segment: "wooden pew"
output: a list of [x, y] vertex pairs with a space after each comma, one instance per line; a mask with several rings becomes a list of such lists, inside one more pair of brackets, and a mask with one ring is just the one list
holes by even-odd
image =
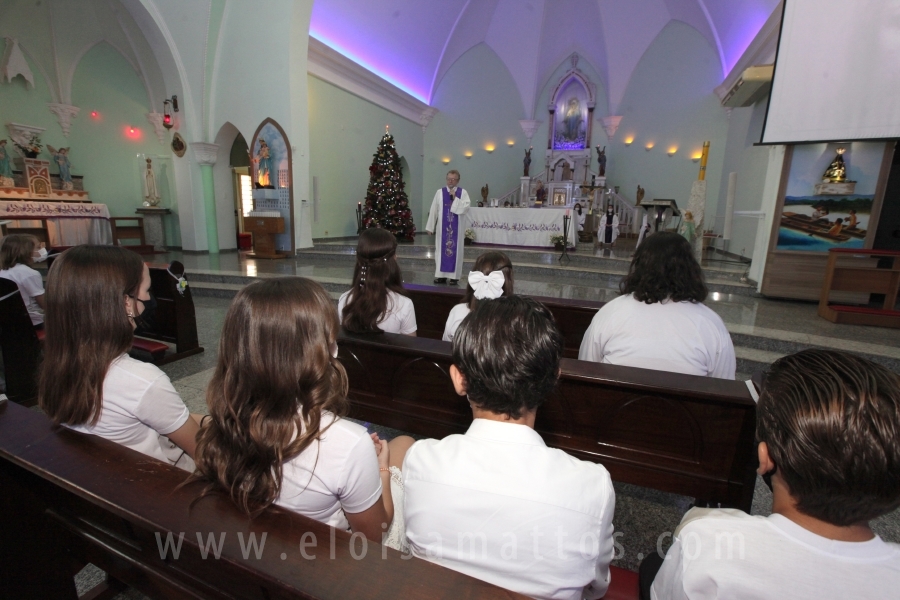
[[[365, 555], [360, 534], [353, 541], [349, 533], [276, 507], [250, 521], [223, 497], [210, 496], [198, 501], [199, 483], [179, 488], [187, 473], [107, 440], [66, 430], [54, 430], [45, 415], [5, 401], [0, 407], [0, 526], [0, 597], [76, 600], [72, 565], [92, 563], [152, 598], [381, 599], [475, 599], [511, 599], [523, 597], [446, 568], [367, 542]], [[160, 555], [171, 532], [173, 546], [184, 532], [177, 560], [169, 546], [164, 558]], [[212, 532], [214, 542], [221, 543], [220, 555], [207, 545]], [[255, 536], [259, 553], [251, 549], [251, 536]]]
[[[0, 597], [76, 599], [72, 571], [89, 561], [108, 572], [113, 590], [123, 582], [154, 598], [309, 598], [514, 599], [522, 596], [416, 558], [403, 557], [397, 552], [368, 542], [364, 557], [362, 540], [276, 506], [251, 521], [220, 496], [210, 496], [196, 502], [200, 484], [180, 487], [186, 476], [183, 471], [99, 437], [53, 429], [45, 415], [8, 403], [0, 404], [0, 519], [4, 534], [0, 538]], [[637, 574], [613, 567], [608, 600], [637, 600]], [[177, 559], [170, 545], [164, 557], [159, 554], [171, 532], [175, 544], [184, 532]], [[208, 545], [211, 532], [222, 548], [218, 556]], [[250, 537], [255, 536], [259, 553], [251, 549]], [[96, 588], [81, 598], [100, 592]]]
[[[404, 284], [407, 293], [413, 302], [417, 321], [417, 336], [438, 340], [442, 338], [447, 318], [453, 306], [461, 302], [464, 292], [463, 288], [436, 287], [414, 284]], [[557, 324], [564, 336], [564, 355], [568, 358], [577, 358], [583, 336], [595, 314], [606, 303], [600, 301], [574, 300], [535, 296], [530, 296], [546, 306], [553, 314]]]
[[[560, 384], [555, 395], [538, 410], [536, 428], [549, 446], [560, 448], [579, 458], [604, 464], [614, 480], [693, 497], [700, 501], [750, 510], [756, 478], [755, 405], [743, 382], [562, 359]], [[339, 338], [339, 357], [349, 374], [352, 417], [420, 435], [438, 438], [465, 431], [473, 419], [468, 403], [455, 393], [450, 378], [451, 346], [448, 342], [391, 334], [365, 336], [342, 332]]]
[[[185, 287], [180, 294], [178, 282], [173, 275], [184, 275], [184, 265], [176, 260], [170, 265], [149, 263], [149, 268], [151, 279], [151, 290], [157, 299], [158, 307], [147, 327], [139, 327], [134, 334], [140, 338], [147, 338], [176, 345], [175, 353], [163, 353], [155, 355], [153, 362], [158, 365], [175, 361], [204, 351], [203, 347], [199, 345], [195, 311], [190, 286]], [[153, 350], [139, 339], [135, 339], [135, 347], [143, 349], [153, 354]]]
[[16, 283], [8, 279], [0, 278], [0, 351], [2, 351], [7, 396], [13, 401], [28, 406], [35, 406], [37, 399], [37, 373], [41, 358], [41, 349], [38, 335], [34, 328]]

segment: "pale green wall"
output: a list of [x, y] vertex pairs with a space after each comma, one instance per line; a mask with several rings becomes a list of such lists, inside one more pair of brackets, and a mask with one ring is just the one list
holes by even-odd
[[[639, 62], [626, 89], [619, 111], [623, 118], [612, 142], [607, 149], [608, 163], [607, 168], [608, 186], [618, 185], [622, 194], [633, 202], [638, 183], [646, 190], [646, 198], [674, 198], [680, 207], [686, 206], [693, 182], [698, 178], [699, 164], [691, 161], [691, 154], [701, 151], [703, 140], [712, 141], [706, 177], [708, 182], [707, 205], [704, 228], [709, 228], [715, 217], [728, 127], [727, 115], [713, 89], [721, 82], [721, 66], [714, 48], [694, 28], [674, 20], [664, 28]], [[678, 152], [670, 158], [666, 151], [674, 145]], [[634, 142], [628, 147], [623, 141], [632, 135]], [[656, 144], [650, 151], [644, 149], [649, 142]]]
[[[718, 205], [717, 214], [721, 215], [716, 228], [720, 234], [723, 229], [728, 185], [728, 176], [730, 172], [737, 172], [737, 178], [734, 211], [757, 211], [761, 210], [769, 159], [769, 147], [753, 146], [759, 142], [766, 111], [767, 101], [761, 101], [750, 107], [734, 108], [729, 118], [727, 140], [724, 154], [721, 181], [718, 191]], [[726, 248], [729, 252], [751, 258], [754, 250], [758, 227], [762, 227], [762, 219], [739, 217], [733, 220], [732, 239]]]
[[[34, 64], [29, 64], [36, 76], [34, 88], [25, 89], [24, 81], [18, 77], [11, 83], [0, 84], [0, 111], [3, 122], [13, 122], [46, 128], [41, 141], [56, 147], [71, 147], [69, 156], [73, 175], [84, 175], [84, 185], [94, 203], [107, 204], [112, 216], [133, 216], [142, 202], [142, 193], [138, 154], [171, 156], [171, 152], [159, 142], [152, 127], [147, 121], [148, 103], [145, 87], [127, 61], [111, 46], [101, 43], [85, 53], [75, 72], [72, 89], [72, 103], [82, 110], [72, 122], [69, 137], [64, 136], [56, 117], [45, 105], [52, 100], [47, 84]], [[167, 244], [180, 246], [177, 207], [172, 201], [172, 187], [160, 191], [164, 198], [162, 205], [176, 213], [167, 218]], [[134, 139], [128, 137], [125, 129], [132, 125], [141, 133]], [[91, 111], [98, 111], [99, 119], [91, 118]], [[40, 157], [49, 160], [46, 150]], [[174, 176], [167, 179], [174, 185]], [[57, 172], [55, 166], [51, 166], [51, 172]], [[157, 174], [163, 164], [157, 166]]]
[[[447, 72], [435, 92], [431, 104], [439, 110], [425, 132], [424, 173], [422, 219], [424, 224], [435, 190], [444, 185], [446, 171], [456, 168], [461, 174], [461, 184], [468, 192], [474, 204], [480, 199], [480, 189], [486, 182], [490, 186], [490, 197], [499, 197], [519, 186], [526, 140], [518, 121], [525, 118], [523, 105], [511, 75], [496, 54], [486, 44], [479, 44], [462, 55]], [[485, 149], [486, 144], [494, 144], [495, 150], [490, 155]], [[443, 157], [452, 159], [448, 166], [441, 163]], [[465, 151], [472, 151], [472, 159], [464, 158]], [[506, 140], [514, 140], [514, 147], [508, 147]]]
[[[421, 126], [312, 76], [308, 76], [308, 87], [310, 167], [309, 200], [313, 200], [312, 177], [317, 177], [319, 200], [317, 222], [312, 223], [313, 238], [352, 236], [356, 234], [355, 210], [358, 202], [364, 201], [369, 180], [369, 167], [386, 125], [390, 125], [398, 154], [405, 158], [409, 166], [410, 176], [405, 182], [417, 231], [424, 231], [424, 217], [419, 217], [422, 213], [421, 189], [423, 184], [422, 173], [423, 137]], [[310, 205], [310, 216], [314, 208]]]
[[[250, 145], [257, 127], [267, 118], [272, 118], [282, 127], [292, 148], [292, 161], [295, 244], [300, 242], [301, 201], [309, 198], [307, 190], [311, 189], [309, 174], [309, 117], [307, 113], [307, 49], [312, 0], [270, 0], [263, 3], [231, 1], [226, 4], [217, 38], [219, 50], [211, 77], [212, 85], [210, 90], [212, 119], [211, 142], [226, 122], [233, 124]], [[224, 141], [228, 147], [219, 151], [220, 161], [225, 165], [233, 137]], [[221, 230], [224, 216], [218, 215]]]

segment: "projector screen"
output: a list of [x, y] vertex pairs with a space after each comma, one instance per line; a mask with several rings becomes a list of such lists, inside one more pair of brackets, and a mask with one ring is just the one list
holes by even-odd
[[785, 0], [783, 18], [767, 115], [761, 142], [765, 144], [900, 138], [900, 0]]

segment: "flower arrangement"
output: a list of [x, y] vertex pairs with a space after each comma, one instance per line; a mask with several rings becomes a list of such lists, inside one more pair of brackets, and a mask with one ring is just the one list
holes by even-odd
[[550, 243], [555, 246], [565, 246], [567, 241], [564, 235], [560, 234], [550, 235]]
[[475, 233], [474, 229], [470, 228], [469, 228], [464, 231], [464, 236], [466, 240], [474, 241], [475, 239]]
[[29, 138], [25, 146], [15, 141], [14, 144], [19, 151], [29, 157], [36, 157], [41, 151], [43, 146], [42, 146], [40, 138], [35, 134]]

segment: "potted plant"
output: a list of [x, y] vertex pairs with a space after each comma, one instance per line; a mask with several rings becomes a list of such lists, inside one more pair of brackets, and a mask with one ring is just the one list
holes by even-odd
[[471, 245], [475, 240], [475, 233], [473, 229], [469, 228], [464, 231], [464, 245]]
[[565, 235], [560, 234], [550, 236], [550, 242], [556, 249], [560, 250], [564, 249], [566, 244], [566, 240]]
[[37, 157], [41, 150], [42, 146], [40, 138], [35, 134], [27, 141], [25, 145], [20, 144], [14, 141], [14, 144], [18, 150], [28, 158], [33, 159]]

